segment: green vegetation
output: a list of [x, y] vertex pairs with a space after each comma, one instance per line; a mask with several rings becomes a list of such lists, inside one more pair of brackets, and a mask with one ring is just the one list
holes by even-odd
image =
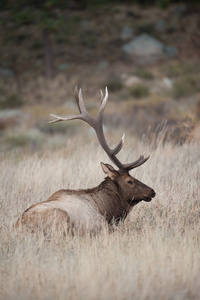
[[141, 79], [150, 80], [154, 79], [154, 78], [153, 74], [149, 71], [145, 69], [141, 68], [140, 68], [136, 70], [133, 74], [141, 78]]
[[44, 123], [39, 123], [36, 126], [40, 131], [46, 134], [67, 134], [67, 133], [71, 135], [74, 134], [74, 133], [77, 128], [77, 122], [75, 121], [71, 123], [66, 122], [62, 122], [53, 124], [49, 124], [42, 122]]
[[0, 89], [0, 109], [12, 108], [16, 108], [21, 107], [24, 103], [23, 99], [18, 95], [13, 93], [14, 94], [6, 94], [4, 90], [2, 89]]
[[45, 143], [45, 137], [40, 135], [41, 134], [34, 129], [26, 132], [10, 131], [6, 135], [1, 138], [0, 149], [0, 153], [19, 150], [19, 151], [23, 151], [23, 153], [30, 150], [31, 151], [40, 150]]
[[[21, 7], [25, 7], [30, 6], [40, 9], [45, 9], [43, 8], [49, 9], [56, 8], [69, 9], [74, 7], [78, 7], [83, 9], [86, 8], [92, 8], [97, 6], [112, 5], [123, 3], [130, 3], [132, 2], [140, 4], [141, 6], [152, 5], [156, 5], [162, 8], [164, 8], [169, 5], [171, 4], [178, 3], [188, 3], [188, 1], [186, 0], [136, 0], [134, 1], [126, 0], [78, 0], [74, 1], [70, 0], [69, 1], [57, 0], [52, 0], [38, 1], [30, 0], [28, 4], [26, 0], [13, 1], [9, 0], [2, 0], [0, 6], [0, 8], [6, 8], [11, 7], [15, 9], [21, 6]], [[30, 19], [27, 18], [27, 15], [22, 12], [21, 13], [21, 14], [26, 22], [30, 22]], [[194, 3], [194, 4], [198, 2], [198, 0], [191, 0], [190, 3]]]
[[6, 146], [11, 149], [14, 148], [22, 147], [26, 146], [30, 143], [30, 139], [28, 135], [20, 134], [14, 134], [16, 135], [8, 136], [4, 139], [4, 143], [8, 145]]
[[132, 96], [138, 99], [145, 97], [149, 95], [149, 90], [147, 86], [140, 84], [135, 86], [134, 86], [130, 88], [130, 92], [131, 96]]
[[80, 42], [82, 45], [83, 46], [88, 48], [92, 48], [92, 49], [96, 48], [98, 38], [95, 34], [89, 33], [85, 34], [87, 35], [82, 35], [80, 38]]
[[200, 92], [200, 75], [198, 76], [193, 74], [193, 75], [184, 76], [179, 78], [175, 82], [173, 86], [173, 96], [176, 98], [178, 98], [190, 96], [196, 93]]
[[173, 62], [175, 63], [168, 64], [168, 65], [164, 67], [163, 71], [165, 72], [168, 77], [176, 78], [180, 76], [185, 76], [193, 74], [198, 74], [199, 72], [199, 68], [198, 64], [194, 63], [187, 62], [181, 63], [183, 62]]
[[107, 86], [109, 91], [112, 92], [116, 92], [122, 89], [123, 85], [120, 79], [121, 78], [116, 77], [112, 77], [114, 78], [107, 80], [104, 84], [104, 86]]
[[167, 77], [172, 78], [174, 82], [172, 94], [173, 94], [174, 98], [178, 98], [190, 96], [196, 93], [200, 93], [200, 76], [199, 67], [197, 63], [191, 62], [174, 62], [162, 68], [164, 73], [165, 73]]

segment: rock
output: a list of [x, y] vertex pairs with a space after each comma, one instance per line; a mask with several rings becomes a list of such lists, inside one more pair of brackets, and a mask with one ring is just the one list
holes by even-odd
[[40, 60], [36, 60], [35, 65], [37, 67], [41, 67], [43, 65], [43, 61], [39, 59]]
[[187, 14], [188, 9], [186, 5], [182, 4], [178, 4], [178, 5], [173, 6], [173, 14], [179, 17], [182, 17]]
[[4, 68], [0, 67], [0, 77], [9, 77], [14, 76], [14, 71], [10, 70], [12, 69]]
[[145, 63], [150, 62], [154, 62], [160, 60], [160, 59], [165, 57], [164, 50], [164, 44], [155, 38], [147, 34], [143, 34], [126, 44], [122, 47], [122, 51], [126, 54], [127, 54], [131, 57], [138, 59], [138, 61]]
[[163, 87], [169, 90], [171, 90], [173, 87], [173, 81], [172, 80], [168, 78], [164, 78], [162, 81], [163, 85]]
[[128, 26], [124, 26], [121, 31], [120, 36], [121, 40], [126, 41], [132, 39], [134, 34], [133, 35], [133, 31], [132, 28]]
[[127, 78], [126, 78], [124, 82], [124, 85], [128, 87], [132, 87], [132, 86], [141, 84], [142, 82], [142, 80], [136, 76], [131, 76]]
[[71, 68], [71, 64], [66, 62], [67, 63], [63, 63], [59, 65], [58, 65], [57, 69], [60, 71], [70, 70], [69, 69]]
[[176, 47], [172, 46], [165, 46], [164, 49], [165, 54], [169, 57], [172, 58], [176, 57], [178, 54], [178, 49]]
[[92, 22], [88, 20], [83, 20], [81, 23], [81, 28], [82, 32], [88, 33], [87, 32], [91, 31], [92, 27]]
[[154, 26], [155, 30], [159, 32], [160, 33], [166, 33], [168, 31], [168, 27], [166, 22], [163, 20], [159, 20], [161, 21], [156, 22]]
[[105, 60], [102, 60], [102, 62], [101, 60], [97, 66], [97, 70], [100, 71], [104, 70], [105, 69], [109, 66], [109, 61]]
[[173, 87], [173, 81], [170, 79], [166, 77], [161, 80], [160, 80], [154, 84], [155, 85], [151, 87], [150, 90], [151, 93], [159, 94], [165, 92], [171, 91]]

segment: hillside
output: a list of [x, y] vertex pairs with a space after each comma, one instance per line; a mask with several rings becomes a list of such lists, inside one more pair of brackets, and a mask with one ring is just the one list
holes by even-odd
[[[77, 128], [77, 124], [59, 125], [55, 128], [45, 125], [50, 113], [69, 114], [76, 111], [73, 93], [75, 85], [82, 87], [85, 101], [91, 113], [96, 113], [98, 109], [100, 98], [99, 90], [107, 86], [109, 91], [109, 103], [106, 110], [105, 123], [111, 128], [129, 132], [137, 137], [154, 135], [167, 126], [168, 137], [176, 142], [183, 142], [189, 140], [199, 140], [200, 94], [200, 88], [199, 49], [200, 45], [199, 26], [199, 7], [191, 7], [179, 4], [171, 6], [164, 10], [154, 7], [141, 7], [133, 5], [107, 6], [100, 9], [56, 11], [55, 16], [63, 20], [60, 26], [50, 33], [53, 78], [46, 78], [45, 73], [45, 50], [42, 37], [42, 31], [37, 22], [38, 16], [38, 11], [32, 11], [32, 19], [25, 18], [23, 26], [16, 27], [12, 19], [1, 26], [0, 31], [1, 44], [0, 49], [1, 56], [0, 65], [0, 110], [1, 150], [11, 149], [15, 147], [28, 146], [33, 149], [43, 147], [52, 136], [56, 132], [62, 136], [66, 131], [68, 135]], [[9, 11], [1, 13], [1, 18], [9, 20]], [[132, 42], [134, 47], [129, 50]]]

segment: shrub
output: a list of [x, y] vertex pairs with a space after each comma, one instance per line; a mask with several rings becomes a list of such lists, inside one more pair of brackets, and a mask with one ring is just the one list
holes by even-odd
[[166, 75], [166, 76], [175, 78], [181, 76], [187, 76], [192, 74], [196, 74], [200, 71], [199, 70], [198, 64], [194, 63], [183, 63], [185, 64], [178, 62], [174, 62], [170, 64], [168, 64], [166, 65], [163, 70]]
[[175, 98], [179, 98], [189, 96], [194, 94], [200, 92], [199, 77], [199, 76], [193, 74], [179, 79], [174, 83], [173, 90], [173, 95]]
[[8, 95], [2, 94], [2, 97], [0, 99], [0, 109], [13, 108], [21, 107], [24, 103], [23, 99], [19, 96], [16, 94], [12, 94]]
[[135, 71], [134, 74], [135, 75], [141, 78], [146, 80], [150, 80], [154, 79], [154, 77], [152, 73], [147, 70], [143, 69], [139, 69]]
[[35, 126], [43, 133], [48, 134], [66, 134], [67, 132], [70, 133], [74, 133], [75, 129], [76, 131], [77, 124], [76, 122], [72, 123], [73, 124], [62, 122], [64, 123], [60, 122], [60, 123], [53, 124], [53, 127], [52, 124], [39, 123]]
[[130, 92], [131, 96], [132, 96], [139, 99], [145, 97], [149, 95], [149, 91], [148, 87], [145, 86], [145, 85], [139, 84], [141, 85], [137, 85], [131, 88], [130, 87]]
[[114, 92], [118, 91], [122, 89], [123, 85], [120, 79], [116, 77], [113, 78], [107, 81], [104, 85], [108, 87], [108, 89], [110, 92]]

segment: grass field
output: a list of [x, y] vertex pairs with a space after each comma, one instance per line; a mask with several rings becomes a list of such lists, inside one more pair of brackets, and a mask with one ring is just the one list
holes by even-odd
[[156, 190], [157, 196], [149, 203], [142, 202], [134, 208], [123, 226], [121, 224], [111, 235], [104, 231], [96, 237], [55, 237], [46, 241], [42, 235], [38, 238], [28, 235], [21, 238], [12, 228], [20, 213], [32, 204], [46, 199], [55, 191], [61, 188], [86, 188], [98, 185], [104, 176], [99, 165], [100, 161], [109, 162], [106, 156], [96, 144], [92, 144], [81, 147], [82, 143], [73, 139], [68, 141], [66, 148], [35, 155], [16, 153], [1, 155], [0, 166], [0, 299], [4, 300], [11, 299], [68, 299], [72, 300], [87, 299], [117, 300], [140, 299], [165, 300], [200, 299], [200, 149], [198, 144], [171, 145], [158, 143], [156, 147], [131, 141], [125, 145], [120, 156], [123, 162], [136, 159], [142, 151], [151, 152], [151, 158], [147, 163], [130, 173]]

